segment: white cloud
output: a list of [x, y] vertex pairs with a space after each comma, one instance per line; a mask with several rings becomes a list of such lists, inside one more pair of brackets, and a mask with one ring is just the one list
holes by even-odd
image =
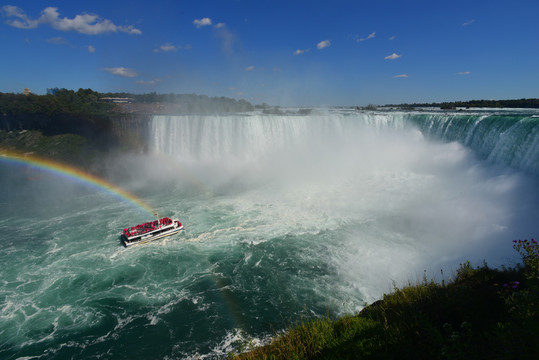
[[167, 52], [172, 51], [174, 51], [178, 49], [179, 47], [174, 46], [176, 45], [169, 44], [165, 44], [160, 46], [161, 51]]
[[470, 73], [470, 71], [466, 71], [462, 72], [459, 72], [458, 75], [469, 75]]
[[462, 24], [462, 26], [467, 26], [475, 22], [475, 19], [472, 19]]
[[395, 53], [392, 54], [387, 56], [384, 59], [394, 60], [399, 58], [403, 56], [401, 55], [399, 55]]
[[304, 54], [304, 53], [309, 51], [309, 49], [298, 49], [292, 54], [297, 55], [299, 55]]
[[317, 48], [320, 50], [325, 48], [331, 46], [331, 44], [330, 40], [325, 40], [323, 41], [322, 41], [317, 44]]
[[170, 43], [168, 43], [160, 46], [159, 47], [159, 48], [152, 50], [155, 52], [171, 52], [176, 51], [182, 47], [180, 45], [176, 46]]
[[151, 86], [155, 85], [162, 80], [158, 79], [157, 77], [156, 79], [148, 80], [149, 81], [140, 80], [136, 81], [136, 84], [141, 85], [147, 86]]
[[244, 70], [247, 71], [251, 71], [255, 69], [255, 67], [251, 65], [251, 66], [246, 67]]
[[[219, 22], [213, 26], [216, 36], [220, 39], [221, 43], [221, 48], [224, 54], [231, 55], [234, 51], [234, 45], [236, 42], [236, 37], [227, 27], [225, 23]], [[198, 28], [205, 26], [211, 26], [213, 23], [211, 18], [205, 17], [207, 18], [195, 19], [192, 23]]]
[[32, 29], [37, 27], [40, 21], [36, 20], [32, 20], [25, 14], [24, 14], [23, 10], [16, 6], [10, 5], [4, 5], [1, 10], [3, 17], [14, 17], [19, 19], [12, 20], [8, 20], [4, 23], [17, 28], [26, 29]]
[[70, 45], [68, 41], [61, 37], [53, 37], [55, 38], [50, 38], [46, 40], [47, 43], [59, 45]]
[[94, 46], [90, 45], [89, 44], [88, 49], [87, 47], [89, 53], [93, 53], [97, 50], [96, 49]]
[[396, 36], [393, 36], [389, 37], [389, 40], [393, 40], [397, 37]]
[[193, 22], [194, 25], [198, 28], [199, 28], [203, 26], [208, 26], [212, 24], [212, 20], [211, 19], [206, 17], [206, 18], [199, 19], [195, 19]]
[[370, 39], [375, 38], [376, 32], [372, 32], [372, 33], [367, 36], [367, 37], [363, 38], [359, 38], [355, 41], [360, 42], [365, 41]]
[[181, 49], [188, 50], [192, 48], [192, 46], [188, 44], [183, 46], [181, 45], [176, 45], [169, 43], [165, 43], [167, 44], [162, 45], [157, 48], [153, 49], [154, 54], [155, 53], [164, 52], [173, 52], [178, 51]]
[[115, 75], [123, 77], [135, 77], [139, 74], [133, 69], [131, 69], [123, 67], [108, 67], [101, 70], [106, 71], [113, 75]]
[[2, 6], [2, 12], [5, 17], [14, 18], [6, 21], [6, 24], [21, 29], [32, 29], [36, 28], [41, 24], [45, 24], [59, 31], [74, 31], [88, 35], [95, 35], [110, 32], [124, 32], [130, 34], [141, 34], [142, 32], [132, 26], [118, 26], [108, 19], [103, 19], [95, 14], [80, 14], [71, 19], [65, 17], [60, 19], [58, 8], [54, 7], [47, 7], [41, 12], [41, 16], [37, 19], [31, 19], [25, 14], [23, 10], [15, 6], [10, 5]]
[[409, 76], [406, 74], [401, 74], [393, 76], [395, 78], [406, 78]]

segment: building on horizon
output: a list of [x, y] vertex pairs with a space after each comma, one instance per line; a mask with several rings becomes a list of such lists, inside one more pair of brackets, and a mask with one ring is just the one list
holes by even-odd
[[49, 95], [56, 95], [56, 92], [60, 90], [59, 89], [58, 87], [53, 87], [55, 88], [47, 88], [46, 94]]
[[134, 100], [133, 98], [123, 97], [104, 97], [99, 99], [103, 102], [120, 103], [130, 103], [134, 102]]

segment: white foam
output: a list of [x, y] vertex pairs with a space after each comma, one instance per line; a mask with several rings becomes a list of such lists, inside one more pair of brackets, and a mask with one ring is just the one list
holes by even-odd
[[269, 343], [272, 339], [270, 335], [263, 337], [250, 337], [243, 330], [236, 328], [226, 332], [226, 334], [216, 346], [212, 348], [211, 352], [207, 354], [202, 354], [196, 353], [192, 355], [185, 357], [185, 359], [194, 360], [221, 358], [225, 357], [232, 353], [238, 354], [240, 349], [244, 352]]
[[[187, 230], [176, 237], [145, 246], [123, 249], [118, 238], [120, 228], [139, 222], [138, 211], [104, 197], [86, 195], [73, 201], [73, 212], [33, 220], [32, 226], [15, 218], [4, 220], [1, 226], [17, 226], [17, 241], [3, 238], [0, 244], [0, 298], [0, 325], [2, 337], [19, 346], [42, 344], [76, 330], [98, 329], [110, 315], [116, 320], [94, 338], [75, 346], [118, 340], [138, 320], [149, 326], [168, 326], [166, 319], [186, 306], [202, 323], [228, 315], [213, 312], [216, 308], [233, 311], [248, 322], [270, 323], [283, 314], [314, 313], [327, 306], [334, 313], [355, 312], [392, 289], [392, 280], [402, 284], [422, 277], [424, 269], [438, 275], [440, 267], [455, 267], [463, 260], [487, 259], [490, 264], [506, 263], [512, 239], [529, 237], [536, 230], [537, 182], [524, 175], [482, 163], [467, 148], [456, 142], [445, 144], [426, 140], [419, 131], [405, 127], [402, 114], [394, 117], [372, 113], [362, 124], [353, 114], [333, 116], [330, 112], [312, 119], [258, 115], [249, 119], [210, 117], [196, 121], [168, 119], [162, 129], [156, 129], [154, 143], [176, 160], [164, 163], [165, 173], [176, 176], [183, 170], [204, 186], [199, 188], [173, 178], [165, 194], [141, 173], [137, 183], [149, 200], [181, 218]], [[229, 327], [223, 339], [203, 339], [213, 351], [198, 358], [218, 357], [239, 349], [239, 344], [264, 342]], [[277, 311], [267, 314], [233, 309], [246, 293], [257, 293], [258, 301]], [[281, 277], [287, 280], [288, 289], [269, 289]], [[122, 305], [103, 311], [102, 307], [110, 298]], [[220, 293], [215, 292], [215, 279], [223, 279]], [[170, 135], [178, 142], [169, 145], [165, 137]], [[185, 340], [189, 350], [198, 346]], [[300, 305], [294, 302], [296, 298], [306, 299]], [[100, 206], [79, 205], [86, 202]], [[279, 302], [291, 298], [285, 305]]]

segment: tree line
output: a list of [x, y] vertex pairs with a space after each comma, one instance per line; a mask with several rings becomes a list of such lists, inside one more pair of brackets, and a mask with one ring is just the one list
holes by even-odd
[[100, 93], [90, 89], [81, 89], [77, 91], [65, 89], [59, 89], [53, 94], [42, 95], [28, 94], [0, 93], [0, 129], [6, 130], [23, 129], [36, 129], [41, 131], [46, 135], [53, 135], [67, 133], [79, 134], [84, 136], [103, 135], [110, 132], [112, 125], [111, 119], [115, 114], [116, 104], [103, 100], [107, 98], [128, 98], [131, 102], [143, 104], [175, 104], [182, 114], [191, 113], [241, 112], [254, 110], [254, 106], [244, 100], [239, 100], [223, 97], [209, 97], [205, 95], [185, 94], [159, 94], [155, 93], [142, 94], [120, 93]]
[[0, 93], [0, 113], [5, 115], [26, 114], [42, 114], [52, 116], [61, 114], [68, 115], [104, 115], [113, 108], [111, 104], [103, 103], [99, 101], [102, 95], [90, 89], [80, 89], [76, 91], [64, 89], [59, 89], [54, 95], [50, 94], [44, 95], [28, 94]]
[[242, 99], [238, 100], [222, 96], [220, 97], [210, 97], [206, 95], [186, 94], [177, 94], [173, 93], [165, 94], [160, 94], [153, 92], [142, 94], [120, 93], [104, 93], [101, 97], [119, 97], [132, 99], [134, 103], [151, 104], [169, 104], [180, 105], [186, 112], [197, 113], [239, 112], [252, 111], [255, 107], [247, 101]]
[[54, 95], [50, 94], [45, 95], [27, 94], [0, 93], [0, 129], [5, 130], [40, 130], [46, 135], [53, 135], [69, 133], [91, 137], [98, 135], [102, 137], [111, 130], [111, 119], [110, 113], [114, 105], [98, 101], [102, 95], [90, 89], [80, 89], [76, 91], [64, 89], [59, 89]]
[[414, 108], [421, 107], [438, 107], [442, 109], [454, 109], [458, 107], [465, 108], [481, 107], [488, 108], [539, 108], [539, 98], [521, 98], [523, 99], [507, 100], [480, 100], [460, 101], [436, 103], [414, 103], [410, 104], [406, 103], [397, 105], [385, 105], [391, 107]]
[[114, 108], [113, 104], [100, 100], [106, 98], [127, 98], [136, 103], [170, 104], [183, 105], [187, 108], [191, 108], [195, 111], [199, 109], [206, 113], [210, 111], [217, 112], [238, 112], [254, 110], [254, 106], [243, 99], [237, 100], [225, 97], [209, 97], [205, 95], [187, 94], [159, 94], [154, 92], [145, 94], [117, 93], [101, 93], [88, 89], [81, 89], [77, 91], [65, 89], [59, 89], [53, 94], [42, 95], [28, 94], [0, 93], [0, 114], [43, 114], [51, 116], [61, 114], [80, 116], [81, 115], [94, 115], [103, 116], [109, 113]]

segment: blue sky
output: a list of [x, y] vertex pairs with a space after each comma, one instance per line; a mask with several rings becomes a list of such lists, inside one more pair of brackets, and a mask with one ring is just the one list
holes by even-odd
[[484, 99], [509, 99], [539, 97], [539, 0], [490, 1], [432, 0], [428, 1], [378, 0], [362, 1], [274, 1], [218, 0], [179, 1], [175, 0], [133, 1], [11, 1], [0, 4], [0, 38], [2, 50], [0, 57], [0, 92], [21, 92], [25, 88], [42, 95], [48, 87], [75, 89], [90, 88], [100, 92], [167, 93], [192, 93], [245, 99], [253, 103], [290, 106], [325, 105], [356, 105]]

